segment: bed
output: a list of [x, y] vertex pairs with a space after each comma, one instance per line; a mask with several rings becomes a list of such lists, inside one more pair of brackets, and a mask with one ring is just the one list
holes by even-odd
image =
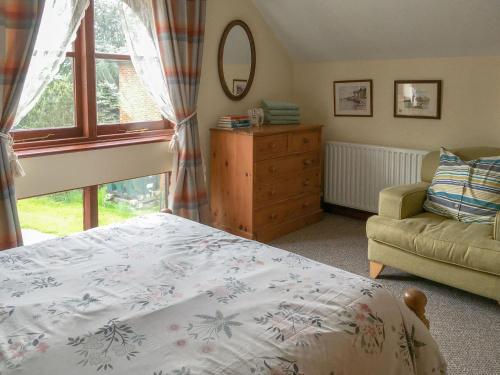
[[248, 240], [168, 214], [154, 214], [136, 218], [119, 225], [98, 228], [76, 235], [0, 252], [0, 374], [83, 374], [158, 375], [247, 374], [320, 375], [363, 374], [444, 374], [446, 365], [435, 342], [423, 322], [403, 303], [373, 281], [267, 245]]

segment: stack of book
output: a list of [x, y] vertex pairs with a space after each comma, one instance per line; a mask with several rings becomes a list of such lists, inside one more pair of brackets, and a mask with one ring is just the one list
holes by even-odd
[[218, 127], [229, 128], [234, 128], [249, 127], [250, 125], [250, 119], [248, 115], [228, 115], [226, 116], [220, 117], [219, 121], [217, 125]]

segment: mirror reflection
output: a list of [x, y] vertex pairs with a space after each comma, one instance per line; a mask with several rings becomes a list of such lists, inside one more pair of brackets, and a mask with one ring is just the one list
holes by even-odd
[[239, 25], [235, 25], [229, 32], [224, 46], [223, 65], [224, 76], [227, 87], [231, 90], [232, 94], [238, 96], [244, 92], [250, 75], [251, 67], [251, 51], [249, 39], [244, 29]]

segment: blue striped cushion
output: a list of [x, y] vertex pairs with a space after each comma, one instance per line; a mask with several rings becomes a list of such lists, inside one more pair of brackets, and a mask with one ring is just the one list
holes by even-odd
[[478, 223], [493, 224], [496, 214], [500, 209], [500, 156], [480, 158], [476, 160], [464, 161], [451, 152], [441, 147], [440, 158], [440, 163], [427, 194], [427, 199], [424, 205], [425, 210], [468, 223]]

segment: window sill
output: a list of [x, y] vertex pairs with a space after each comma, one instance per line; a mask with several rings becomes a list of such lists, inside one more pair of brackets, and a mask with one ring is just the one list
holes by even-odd
[[137, 137], [118, 138], [114, 137], [108, 139], [104, 136], [95, 140], [83, 139], [76, 139], [68, 140], [64, 143], [59, 145], [23, 145], [23, 148], [14, 146], [15, 151], [19, 158], [25, 158], [51, 155], [95, 150], [118, 147], [144, 144], [169, 141], [174, 131], [162, 131], [161, 134], [142, 135]]

